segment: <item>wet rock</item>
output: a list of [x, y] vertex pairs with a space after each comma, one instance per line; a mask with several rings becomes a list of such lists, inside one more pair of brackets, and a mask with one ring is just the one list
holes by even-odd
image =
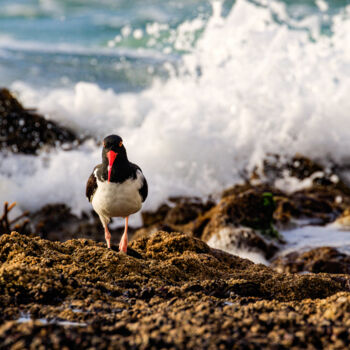
[[132, 238], [135, 239], [148, 236], [158, 231], [164, 231], [168, 232], [177, 231], [184, 232], [200, 238], [202, 234], [203, 230], [209, 219], [202, 219], [202, 216], [212, 208], [216, 204], [210, 199], [205, 201], [195, 197], [174, 197], [169, 199], [168, 204], [163, 204], [155, 212], [145, 211], [142, 212], [143, 223], [143, 227], [137, 230]]
[[0, 91], [0, 150], [3, 149], [9, 150], [14, 153], [35, 154], [44, 146], [54, 147], [66, 143], [78, 142], [77, 136], [69, 129], [59, 126], [54, 122], [48, 121], [42, 116], [38, 114], [33, 110], [25, 109], [11, 93], [3, 87]]
[[[276, 219], [280, 219], [280, 224], [287, 217], [291, 219], [304, 219], [314, 224], [323, 225], [334, 221], [337, 216], [341, 213], [341, 209], [335, 199], [332, 201], [327, 198], [322, 198], [321, 192], [319, 192], [309, 189], [295, 192], [277, 204], [278, 212], [277, 210]], [[288, 222], [286, 219], [284, 222]]]
[[203, 201], [199, 198], [195, 197], [191, 198], [185, 197], [176, 197], [169, 200], [175, 204], [167, 213], [164, 219], [164, 224], [175, 226], [188, 224], [194, 220], [200, 215], [206, 212], [214, 206], [214, 202], [211, 200]]
[[344, 274], [350, 274], [350, 256], [339, 252], [337, 249], [330, 247], [322, 247], [310, 250], [306, 252], [293, 252], [283, 256], [279, 257], [272, 261], [271, 265], [276, 271], [292, 273], [304, 272], [321, 273]]
[[283, 195], [276, 196], [274, 197], [276, 205], [276, 209], [273, 216], [277, 227], [282, 228], [284, 228], [289, 227], [293, 219], [300, 218], [301, 214], [301, 212], [299, 209], [292, 200], [290, 200], [289, 196], [285, 194], [281, 194]]
[[302, 180], [308, 179], [312, 175], [316, 173], [320, 173], [324, 171], [324, 167], [316, 162], [300, 154], [296, 154], [292, 159], [286, 159], [282, 158], [278, 155], [271, 155], [266, 158], [263, 165], [262, 172], [258, 177], [264, 176], [265, 181], [273, 184], [276, 179], [284, 177], [286, 175]]
[[[309, 220], [315, 224], [325, 224], [334, 221], [350, 204], [350, 188], [342, 179], [342, 170], [335, 166], [323, 166], [315, 161], [298, 154], [291, 159], [286, 159], [276, 155], [271, 155], [267, 157], [261, 169], [256, 169], [248, 184], [258, 186], [270, 186], [277, 206], [274, 217], [279, 227], [283, 227], [295, 219], [304, 219]], [[289, 193], [281, 191], [277, 192], [275, 187], [284, 188]]]
[[228, 197], [233, 195], [237, 196], [248, 191], [253, 191], [261, 196], [264, 193], [272, 193], [274, 197], [280, 195], [284, 195], [284, 192], [271, 185], [267, 183], [260, 182], [256, 184], [252, 184], [254, 183], [248, 181], [242, 184], [237, 184], [233, 186], [228, 188], [222, 192], [221, 197], [222, 198]]
[[[261, 187], [243, 186], [239, 185], [224, 193], [222, 200], [216, 205], [211, 201], [203, 202], [196, 198], [180, 198], [175, 201], [176, 205], [172, 208], [165, 208], [165, 206], [161, 206], [159, 211], [154, 214], [154, 218], [158, 217], [163, 217], [163, 221], [155, 223], [150, 226], [142, 228], [136, 231], [133, 239], [137, 239], [148, 236], [160, 230], [169, 232], [176, 231], [180, 231], [201, 239], [213, 245], [229, 251], [242, 248], [262, 253], [266, 257], [270, 259], [278, 249], [276, 244], [263, 237], [266, 236], [275, 238], [279, 237], [278, 233], [273, 226], [273, 214], [275, 206], [272, 192], [266, 192], [267, 187]], [[146, 213], [147, 222], [156, 222], [149, 220], [149, 213]], [[244, 230], [244, 227], [253, 228]]]
[[[296, 226], [302, 221], [303, 223], [323, 225], [332, 222], [344, 212], [343, 219], [339, 220], [340, 224], [346, 222], [347, 213], [343, 211], [350, 206], [350, 188], [331, 170], [327, 169], [305, 157], [297, 155], [290, 162], [282, 161], [275, 166], [272, 161], [266, 169], [265, 180], [251, 181], [237, 185], [224, 191], [220, 202], [216, 204], [204, 205], [195, 199], [181, 199], [175, 204], [164, 205], [155, 213], [145, 213], [146, 225], [136, 232], [135, 238], [145, 237], [159, 230], [184, 232], [207, 242], [221, 242], [218, 246], [229, 251], [234, 251], [244, 246], [249, 250], [262, 252], [265, 257], [271, 258], [279, 247], [269, 239], [273, 238], [278, 242], [283, 242], [276, 229], [284, 229]], [[302, 188], [289, 194], [273, 186], [278, 176], [283, 177], [287, 171], [288, 175], [304, 182]], [[248, 236], [244, 228], [252, 229]]]
[[273, 223], [279, 228], [285, 228], [291, 225], [295, 225], [298, 220], [305, 220], [313, 224], [323, 225], [333, 221], [347, 208], [350, 198], [347, 193], [346, 187], [339, 188], [333, 185], [326, 186], [315, 184], [310, 187], [290, 193], [284, 192], [269, 185], [252, 185], [247, 184], [243, 186], [239, 185], [225, 191], [223, 199], [230, 197], [230, 194], [238, 196], [247, 191], [253, 191], [257, 197], [265, 192], [271, 193], [276, 207], [273, 213]]
[[145, 227], [149, 227], [155, 224], [157, 224], [162, 223], [167, 214], [171, 207], [167, 204], [162, 204], [157, 210], [153, 212], [149, 211], [142, 211], [141, 216], [142, 214], [143, 226]]
[[252, 228], [259, 231], [264, 235], [272, 237], [278, 237], [278, 233], [274, 228], [272, 224], [275, 205], [272, 193], [268, 192], [260, 193], [251, 189], [250, 189], [237, 195], [234, 194], [223, 197], [216, 207], [206, 214], [211, 218], [203, 231], [202, 239], [206, 241], [213, 235], [223, 228], [230, 226], [240, 227], [243, 226]]
[[50, 237], [51, 240], [62, 240], [59, 238], [66, 235], [64, 231], [70, 226], [77, 224], [79, 220], [77, 216], [72, 214], [70, 208], [64, 204], [49, 204], [44, 206], [39, 210], [31, 215], [31, 224], [33, 228], [33, 232], [39, 234], [42, 238], [46, 238]]
[[286, 228], [290, 226], [297, 225], [298, 220], [304, 220], [304, 221], [314, 225], [324, 225], [334, 221], [342, 212], [343, 204], [339, 203], [339, 198], [342, 198], [342, 194], [338, 193], [337, 191], [311, 188], [288, 194], [282, 195], [275, 197], [276, 206], [276, 210], [274, 213], [274, 219], [278, 228]]
[[279, 248], [275, 241], [268, 240], [252, 229], [248, 228], [237, 228], [233, 226], [227, 226], [220, 229], [213, 234], [207, 242], [210, 246], [218, 248], [227, 251], [246, 251], [259, 253], [263, 256], [268, 260], [274, 256], [278, 252]]
[[[40, 235], [40, 237], [54, 241], [64, 241], [75, 238], [86, 238], [93, 239], [100, 242], [105, 242], [103, 227], [97, 215], [92, 211], [88, 213], [83, 212], [80, 216], [75, 215], [68, 206], [62, 203], [48, 204], [33, 213], [26, 212], [11, 220], [8, 217], [8, 213], [16, 203], [9, 205], [5, 202], [3, 214], [0, 217], [0, 234], [9, 234], [12, 229], [17, 229], [19, 233], [30, 236]], [[112, 242], [118, 243], [124, 231], [124, 227], [110, 228], [112, 236]], [[132, 226], [129, 226], [128, 231], [131, 237], [135, 230]]]
[[173, 230], [179, 229], [194, 221], [201, 215], [210, 209], [216, 204], [210, 199], [204, 201], [197, 197], [173, 197], [169, 199], [168, 204], [163, 204], [154, 212], [142, 211], [143, 225], [145, 228], [150, 227], [157, 227], [160, 229], [161, 225], [172, 227]]
[[349, 230], [350, 228], [350, 207], [346, 208], [340, 216], [336, 219], [335, 224], [344, 230]]
[[[36, 234], [43, 238], [55, 241], [64, 241], [75, 238], [89, 238], [101, 242], [105, 242], [103, 228], [97, 215], [92, 211], [89, 213], [83, 213], [79, 216], [72, 213], [71, 208], [61, 203], [49, 204], [44, 206], [39, 210], [33, 213], [29, 216], [31, 230], [32, 234]], [[117, 243], [123, 233], [124, 227], [114, 228], [110, 228], [113, 242]], [[134, 227], [129, 227], [129, 232], [131, 236], [134, 231]]]

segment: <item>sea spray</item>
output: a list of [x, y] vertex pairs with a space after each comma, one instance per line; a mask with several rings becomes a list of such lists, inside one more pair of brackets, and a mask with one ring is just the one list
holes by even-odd
[[[184, 54], [178, 67], [165, 82], [155, 78], [151, 86], [141, 91], [120, 93], [100, 87], [98, 83], [79, 82], [71, 87], [33, 89], [30, 84], [17, 81], [11, 85], [26, 106], [36, 107], [48, 117], [98, 141], [107, 134], [117, 133], [123, 136], [129, 151], [129, 157], [140, 165], [149, 180], [151, 192], [145, 208], [154, 209], [171, 195], [206, 195], [220, 192], [224, 188], [242, 180], [242, 174], [260, 164], [269, 153], [291, 156], [298, 152], [321, 161], [347, 162], [350, 143], [348, 134], [350, 102], [348, 98], [350, 83], [346, 73], [350, 70], [349, 58], [350, 52], [347, 46], [350, 21], [347, 7], [332, 17], [333, 35], [324, 35], [318, 30], [304, 30], [309, 25], [314, 26], [315, 16], [306, 17], [297, 27], [282, 3], [278, 5], [278, 15], [280, 20], [276, 21], [276, 2], [269, 6], [259, 6], [240, 0], [224, 18], [220, 4], [215, 1], [213, 15], [207, 21], [203, 32], [191, 52]], [[72, 152], [57, 151], [30, 158], [16, 156], [6, 159], [2, 156], [1, 182], [10, 182], [9, 190], [1, 193], [1, 200], [16, 200], [26, 208], [33, 209], [57, 199], [72, 206], [77, 211], [89, 209], [84, 194], [85, 179], [89, 177], [89, 169], [100, 160], [100, 146], [91, 141]], [[28, 161], [31, 171], [17, 164]], [[59, 188], [57, 196], [52, 195]]]

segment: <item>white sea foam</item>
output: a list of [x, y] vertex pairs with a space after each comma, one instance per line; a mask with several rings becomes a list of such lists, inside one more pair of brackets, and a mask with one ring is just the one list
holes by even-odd
[[[236, 241], [232, 236], [232, 231], [237, 230], [229, 227], [223, 227], [218, 233], [214, 235], [208, 240], [207, 244], [211, 247], [225, 251], [231, 254], [236, 255], [243, 258], [248, 259], [254, 262], [263, 264], [268, 265], [268, 261], [263, 257], [262, 253], [255, 249], [251, 249], [248, 247], [242, 247], [238, 248]], [[245, 230], [244, 228], [241, 230]]]
[[[327, 246], [336, 248], [341, 252], [348, 254], [350, 254], [350, 232], [345, 228], [336, 224], [331, 224], [327, 226], [305, 226], [280, 232], [287, 244], [280, 245], [280, 249], [277, 255], [282, 256], [292, 252], [303, 252], [318, 247], [323, 247]], [[243, 248], [237, 248], [234, 242], [232, 242], [229, 235], [223, 232], [218, 236], [214, 234], [207, 243], [211, 247], [223, 250], [227, 252], [250, 260], [254, 262], [269, 265], [269, 262], [265, 259], [261, 253], [253, 249]]]
[[[150, 195], [146, 204], [147, 208], [154, 208], [170, 195], [190, 194], [203, 195], [216, 192], [241, 180], [241, 172], [261, 163], [267, 153], [293, 155], [297, 152], [319, 160], [331, 159], [340, 163], [348, 160], [350, 120], [350, 78], [350, 32], [349, 7], [341, 14], [333, 17], [334, 33], [331, 37], [320, 36], [312, 17], [300, 24], [292, 23], [293, 26], [300, 26], [300, 30], [291, 30], [287, 24], [277, 24], [272, 18], [272, 11], [288, 22], [288, 17], [282, 4], [268, 8], [258, 7], [242, 0], [238, 0], [228, 17], [222, 18], [219, 2], [215, 2], [215, 10], [193, 52], [184, 56], [180, 72], [164, 83], [155, 81], [151, 87], [141, 92], [117, 94], [111, 90], [103, 90], [96, 84], [80, 82], [70, 89], [36, 90], [18, 81], [10, 87], [17, 91], [26, 106], [35, 106], [49, 117], [84, 134], [88, 133], [99, 139], [111, 133], [118, 133], [124, 138], [130, 159], [140, 165], [149, 181]], [[101, 150], [90, 144], [70, 152], [59, 151], [37, 157], [17, 156], [2, 160], [0, 182], [7, 183], [5, 192], [1, 192], [0, 200], [16, 200], [29, 209], [56, 199], [82, 210], [88, 206], [83, 194], [84, 182], [99, 159]], [[311, 29], [307, 31], [301, 29], [308, 25]], [[314, 40], [310, 41], [310, 32]]]
[[[87, 179], [100, 156], [100, 151], [89, 142], [84, 145], [77, 150], [68, 152], [62, 151], [54, 151], [49, 154], [43, 153], [39, 157], [25, 155], [7, 156], [1, 156], [0, 161], [2, 172], [0, 176], [0, 202], [6, 200], [10, 202], [16, 201], [22, 209], [37, 209], [45, 203], [65, 202], [78, 211], [89, 208], [81, 200], [84, 196], [85, 186]], [[82, 173], [86, 177], [81, 179]]]
[[350, 236], [349, 231], [342, 230], [342, 229], [333, 224], [324, 227], [314, 226], [307, 226], [282, 232], [283, 236], [287, 243], [282, 249], [280, 254], [283, 255], [295, 251], [305, 251], [317, 247], [329, 246], [336, 248], [345, 253], [350, 254]]

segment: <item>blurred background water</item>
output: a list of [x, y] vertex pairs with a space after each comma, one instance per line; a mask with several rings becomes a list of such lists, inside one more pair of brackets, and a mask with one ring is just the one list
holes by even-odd
[[[169, 63], [175, 71], [181, 63], [182, 56], [195, 50], [197, 41], [201, 36], [213, 14], [213, 2], [198, 0], [178, 0], [174, 1], [154, 0], [130, 1], [108, 0], [0, 0], [0, 57], [1, 81], [3, 85], [9, 85], [17, 79], [35, 86], [55, 87], [72, 85], [80, 81], [93, 82], [104, 88], [111, 87], [115, 92], [128, 91], [137, 91], [150, 85], [154, 78], [165, 79], [169, 77]], [[271, 15], [271, 19], [281, 25], [286, 24], [290, 30], [309, 32], [310, 40], [318, 40], [319, 34], [328, 36], [333, 34], [333, 17], [345, 11], [349, 1], [345, 0], [330, 1], [318, 0], [289, 0], [285, 1], [250, 1], [254, 6], [265, 8]], [[229, 15], [236, 1], [226, 1], [214, 3], [223, 18]], [[307, 23], [307, 18], [313, 18], [312, 23]]]
[[[164, 64], [169, 63], [176, 67], [181, 55], [192, 50], [212, 13], [211, 3], [207, 1], [108, 1], [46, 0], [41, 1], [35, 0], [24, 1], [1, 0], [0, 25], [0, 37], [2, 77], [3, 84], [9, 84], [17, 79], [39, 86], [66, 86], [81, 81], [95, 82], [102, 87], [110, 87], [117, 91], [136, 91], [150, 85], [154, 77], [167, 78], [168, 71]], [[225, 12], [229, 11], [233, 1], [224, 4]]]
[[[150, 181], [150, 195], [145, 207], [154, 208], [171, 195], [209, 195], [242, 180], [242, 174], [260, 164], [268, 153], [279, 154], [288, 157], [298, 152], [322, 162], [348, 163], [350, 111], [350, 0], [220, 1], [186, 0], [167, 1], [163, 0], [0, 0], [0, 83], [14, 91], [26, 107], [35, 107], [48, 118], [52, 119], [96, 140], [112, 133], [120, 134], [124, 139], [131, 160], [139, 164]], [[36, 156], [1, 156], [0, 187], [0, 200], [17, 201], [23, 209], [36, 209], [46, 203], [61, 201], [68, 204], [77, 212], [91, 208], [84, 195], [85, 180], [100, 159], [100, 147], [93, 142], [86, 142], [76, 150], [68, 152], [58, 150]]]

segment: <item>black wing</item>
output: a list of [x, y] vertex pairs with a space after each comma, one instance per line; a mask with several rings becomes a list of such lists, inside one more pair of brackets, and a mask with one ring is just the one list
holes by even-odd
[[143, 183], [140, 189], [139, 188], [139, 192], [142, 198], [142, 202], [144, 202], [146, 200], [148, 193], [148, 185], [146, 179], [143, 175], [142, 173], [143, 181]]
[[97, 188], [97, 182], [96, 177], [94, 173], [96, 169], [99, 166], [96, 166], [93, 172], [90, 176], [87, 182], [86, 187], [86, 196], [91, 203], [94, 194]]
[[142, 185], [140, 189], [139, 188], [139, 192], [142, 198], [142, 202], [144, 202], [146, 200], [148, 193], [148, 185], [146, 179], [143, 174], [141, 168], [137, 165], [133, 163], [130, 162], [130, 164], [133, 169], [133, 173], [134, 173], [133, 177], [136, 178], [137, 174], [137, 170], [139, 170], [141, 172], [142, 176]]

